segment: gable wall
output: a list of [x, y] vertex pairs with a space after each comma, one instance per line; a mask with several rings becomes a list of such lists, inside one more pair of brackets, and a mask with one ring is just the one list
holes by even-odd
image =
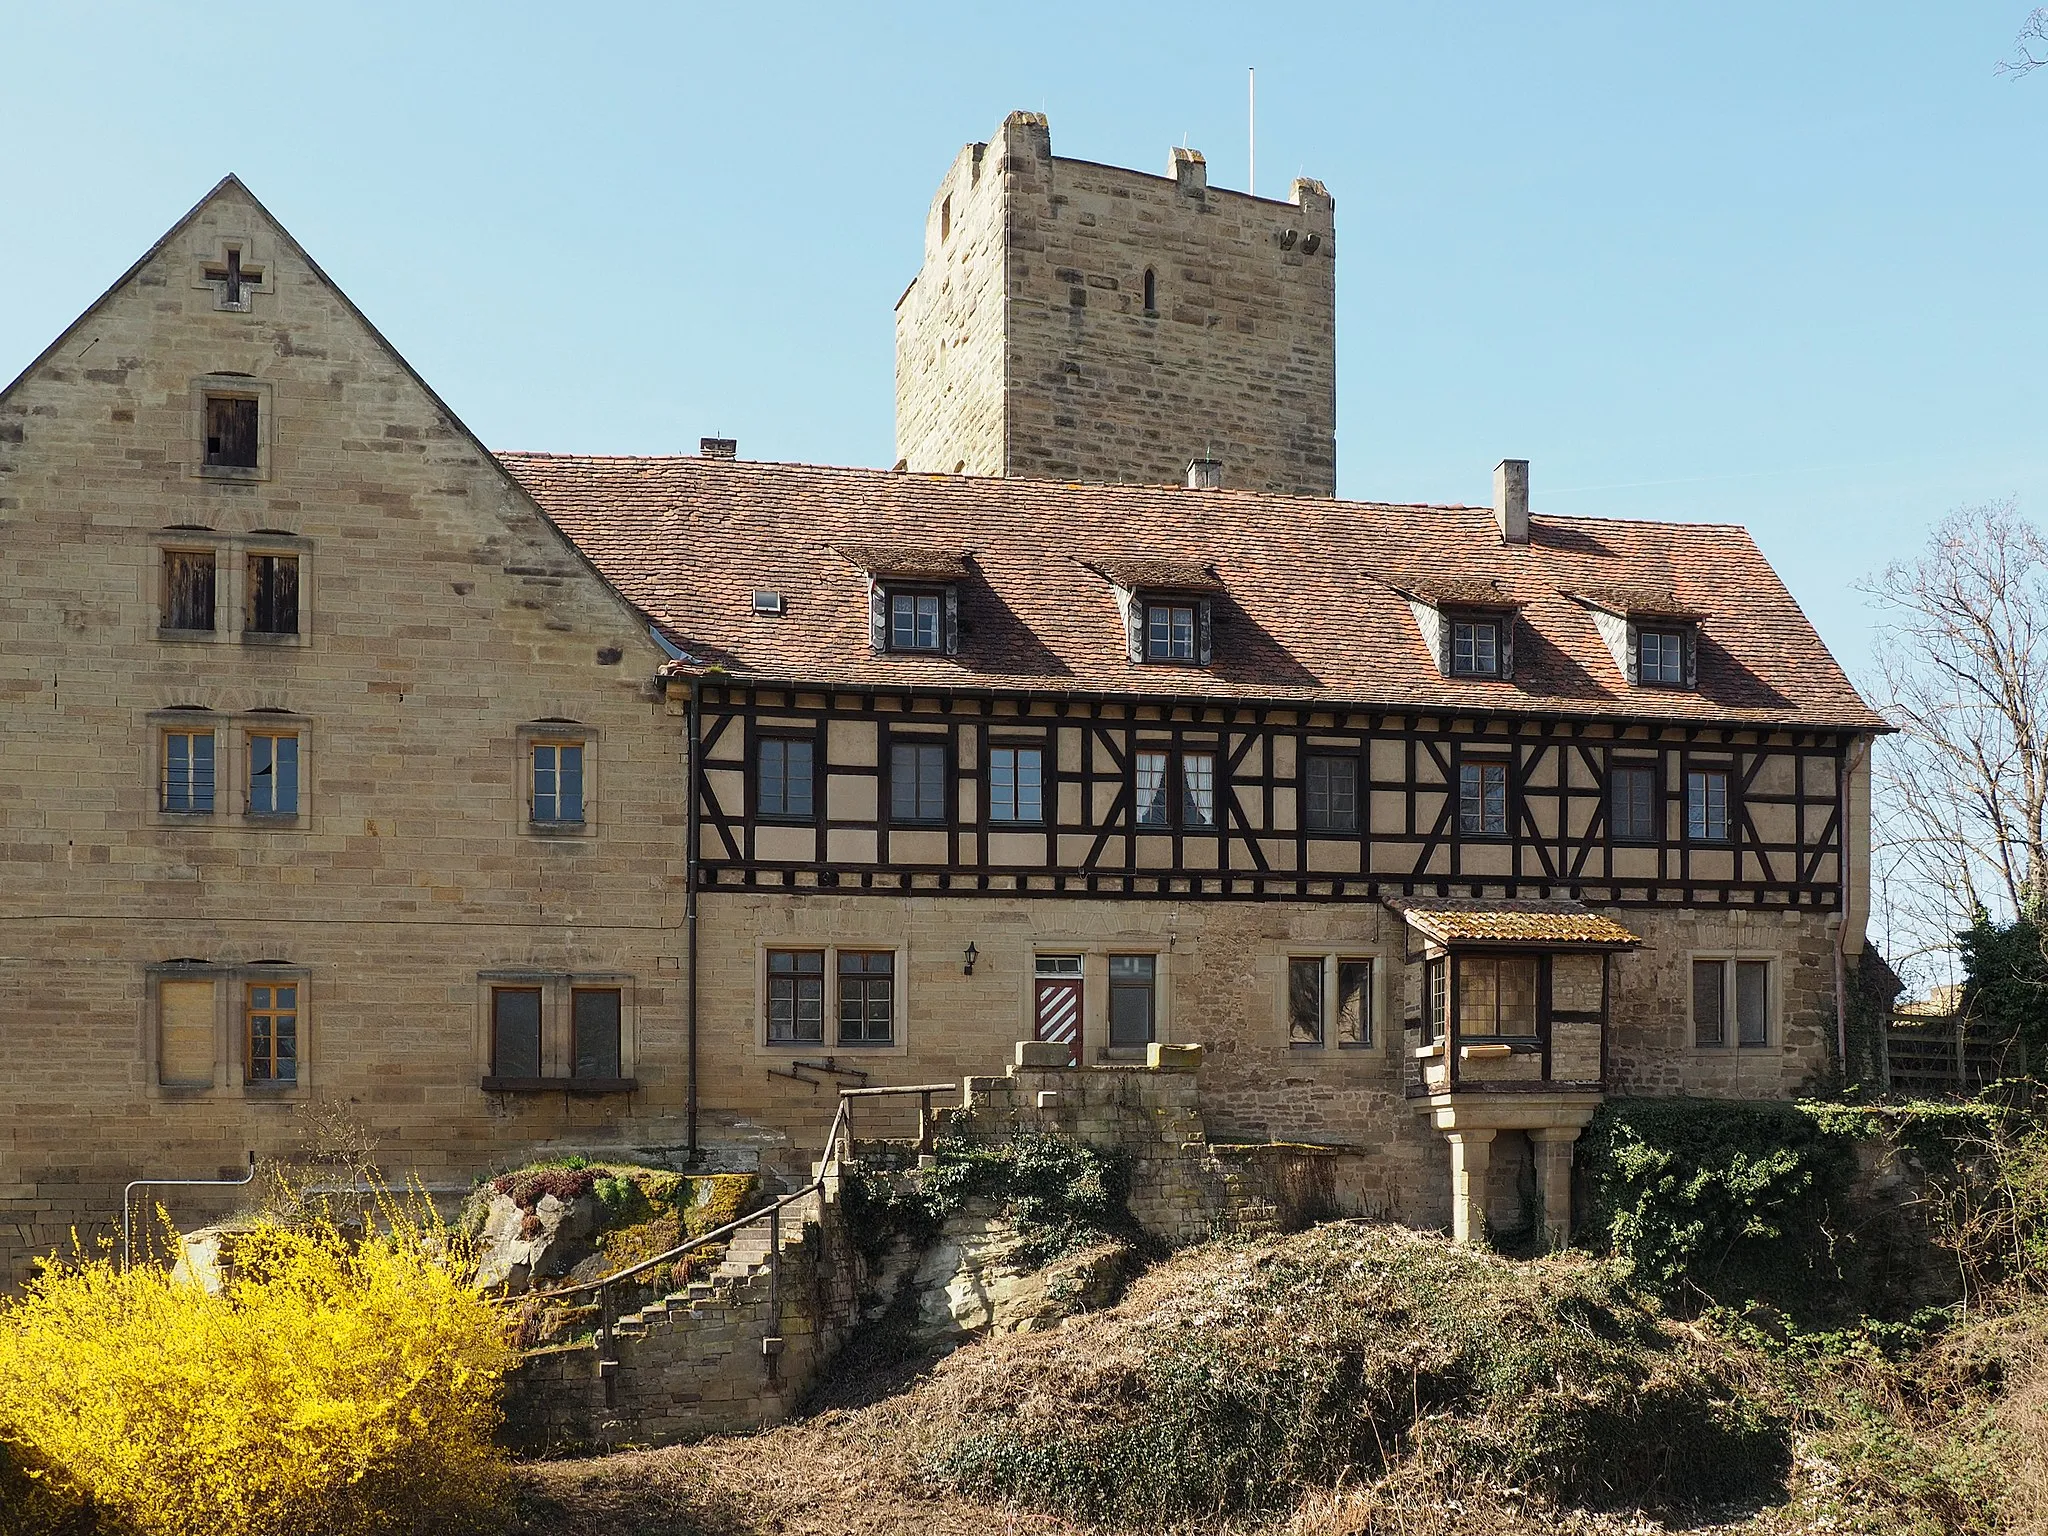
[[[664, 658], [636, 619], [239, 191], [231, 185], [0, 402], [0, 857], [0, 1050], [0, 1276], [118, 1210], [118, 1184], [144, 1175], [194, 1176], [293, 1147], [314, 1099], [342, 1106], [381, 1135], [394, 1167], [459, 1179], [518, 1145], [559, 1135], [604, 1138], [681, 1106], [681, 752], [653, 679]], [[644, 1091], [633, 1100], [486, 1097], [481, 972], [496, 967], [623, 977], [635, 1008]], [[303, 985], [303, 1088], [286, 1094], [242, 1085], [241, 975], [219, 971], [217, 1066], [210, 1089], [163, 1087], [150, 967], [185, 957], [227, 967], [281, 959]], [[596, 741], [595, 837], [527, 836], [520, 725], [549, 716], [577, 719]], [[247, 373], [270, 397], [270, 475], [244, 484], [199, 478], [191, 380], [220, 371]], [[305, 570], [303, 645], [248, 644], [230, 626], [241, 542], [257, 528], [288, 531]], [[305, 744], [303, 823], [276, 831], [245, 820], [239, 742], [265, 709], [291, 711]], [[157, 731], [195, 704], [218, 729], [223, 779], [212, 819], [181, 823], [157, 810]], [[203, 641], [159, 639], [160, 529], [177, 523], [212, 531], [168, 537], [219, 551], [222, 635]], [[266, 278], [247, 315], [221, 311], [195, 279], [233, 236]]]

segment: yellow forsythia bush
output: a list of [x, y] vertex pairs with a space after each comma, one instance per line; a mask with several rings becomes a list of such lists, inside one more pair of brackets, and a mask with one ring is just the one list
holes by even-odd
[[331, 1226], [260, 1225], [235, 1241], [235, 1277], [218, 1296], [149, 1265], [123, 1272], [107, 1258], [51, 1261], [18, 1299], [0, 1302], [0, 1532], [83, 1529], [140, 1536], [290, 1536], [458, 1531], [489, 1518], [500, 1495], [503, 1462], [493, 1443], [501, 1378], [510, 1361], [502, 1318], [469, 1288], [448, 1260], [445, 1234], [432, 1221], [388, 1207], [367, 1240], [351, 1241]]

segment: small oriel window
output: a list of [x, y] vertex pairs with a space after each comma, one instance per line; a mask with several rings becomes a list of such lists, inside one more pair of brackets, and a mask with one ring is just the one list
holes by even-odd
[[533, 744], [531, 760], [531, 819], [538, 824], [581, 824], [585, 818], [584, 787], [584, 744], [580, 742], [544, 742]]
[[896, 592], [890, 595], [890, 648], [895, 651], [918, 651], [935, 652], [943, 649], [943, 610], [941, 597], [935, 593]]
[[890, 769], [891, 819], [899, 823], [935, 823], [944, 821], [946, 812], [945, 782], [947, 749], [942, 743], [898, 743], [892, 744]]
[[621, 1053], [622, 992], [616, 988], [573, 988], [572, 993], [572, 1076], [586, 1079], [618, 1079], [622, 1076]]
[[168, 730], [162, 735], [161, 809], [167, 813], [200, 815], [213, 813], [215, 798], [215, 732], [208, 730]]
[[1454, 676], [1497, 677], [1500, 673], [1499, 623], [1494, 620], [1472, 620], [1460, 619], [1453, 622], [1452, 672]]
[[1694, 771], [1687, 774], [1687, 837], [1693, 841], [1716, 842], [1727, 841], [1729, 834], [1728, 795], [1728, 774], [1724, 771]]
[[164, 584], [163, 627], [175, 630], [212, 632], [216, 626], [216, 554], [210, 550], [169, 550], [164, 552]]
[[813, 813], [813, 743], [808, 740], [768, 737], [760, 740], [757, 755], [757, 812], [766, 817], [809, 820]]
[[1193, 661], [1196, 657], [1196, 609], [1190, 605], [1154, 603], [1147, 605], [1146, 626], [1146, 656], [1151, 661]]
[[1655, 840], [1658, 834], [1656, 798], [1656, 770], [1648, 766], [1620, 766], [1612, 769], [1610, 816], [1612, 837], [1616, 840], [1635, 842]]
[[823, 951], [770, 950], [767, 955], [767, 1040], [772, 1044], [817, 1044], [823, 1041]]
[[258, 401], [250, 397], [207, 395], [205, 402], [205, 464], [209, 466], [254, 469], [259, 466]]
[[249, 632], [270, 635], [296, 635], [299, 631], [299, 564], [297, 556], [277, 554], [251, 554], [248, 560], [248, 592], [246, 628]]
[[839, 1044], [844, 1045], [888, 1045], [893, 1039], [894, 955], [890, 952], [839, 951], [838, 958], [839, 1016]]
[[1042, 754], [1039, 749], [999, 747], [990, 751], [989, 817], [992, 822], [1038, 823], [1043, 821]]
[[1643, 685], [1681, 687], [1685, 684], [1684, 636], [1678, 631], [1643, 629], [1638, 632], [1638, 678]]
[[1527, 1038], [1537, 1036], [1537, 959], [1527, 955], [1465, 956], [1458, 957], [1458, 1015], [1460, 1036]]
[[1154, 1039], [1156, 1018], [1156, 957], [1152, 955], [1111, 955], [1108, 960], [1109, 986], [1109, 1045], [1114, 1048], [1134, 1048], [1146, 1046]]
[[257, 816], [297, 816], [299, 808], [299, 736], [295, 733], [251, 733], [247, 738], [248, 760], [248, 813]]
[[1305, 793], [1305, 823], [1308, 830], [1318, 832], [1354, 832], [1358, 826], [1358, 759], [1349, 755], [1310, 755], [1306, 760]]
[[276, 985], [261, 983], [247, 986], [247, 1080], [251, 1083], [293, 1084], [297, 1082], [298, 1038], [298, 988], [296, 984]]
[[1503, 761], [1468, 761], [1460, 764], [1460, 831], [1467, 836], [1505, 836], [1508, 831], [1508, 801], [1507, 764]]

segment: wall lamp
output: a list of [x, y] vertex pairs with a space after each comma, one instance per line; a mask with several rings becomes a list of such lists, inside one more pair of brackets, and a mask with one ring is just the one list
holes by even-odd
[[970, 941], [964, 952], [964, 960], [963, 975], [972, 976], [978, 959], [978, 952], [974, 943]]

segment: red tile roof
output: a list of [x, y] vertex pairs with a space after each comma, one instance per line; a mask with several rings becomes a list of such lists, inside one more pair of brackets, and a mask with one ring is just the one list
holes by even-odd
[[[1402, 708], [1593, 715], [1882, 730], [1747, 533], [1739, 527], [1535, 516], [1528, 546], [1503, 546], [1490, 508], [1388, 505], [1212, 490], [1096, 485], [680, 457], [636, 458], [502, 453], [506, 468], [623, 593], [701, 663], [778, 681], [1240, 698]], [[960, 587], [961, 647], [956, 656], [873, 654], [862, 573], [838, 550], [864, 545], [975, 553]], [[1388, 584], [1419, 571], [1494, 585], [1519, 608], [1523, 627], [1512, 681], [1452, 680], [1436, 671], [1407, 601]], [[1113, 561], [1164, 561], [1215, 572], [1214, 663], [1199, 669], [1131, 664], [1112, 585], [1098, 571]], [[1705, 616], [1696, 692], [1628, 687], [1575, 591], [1614, 586], [1657, 589]], [[754, 614], [755, 590], [780, 589], [788, 603], [783, 617]]]
[[834, 550], [866, 574], [880, 578], [950, 582], [965, 579], [968, 574], [967, 560], [971, 552], [941, 550], [902, 545], [841, 542], [833, 545]]
[[1515, 900], [1495, 901], [1418, 898], [1393, 898], [1386, 903], [1424, 936], [1440, 944], [1536, 942], [1616, 948], [1640, 946], [1640, 937], [1620, 923], [1577, 902], [1566, 900]]

